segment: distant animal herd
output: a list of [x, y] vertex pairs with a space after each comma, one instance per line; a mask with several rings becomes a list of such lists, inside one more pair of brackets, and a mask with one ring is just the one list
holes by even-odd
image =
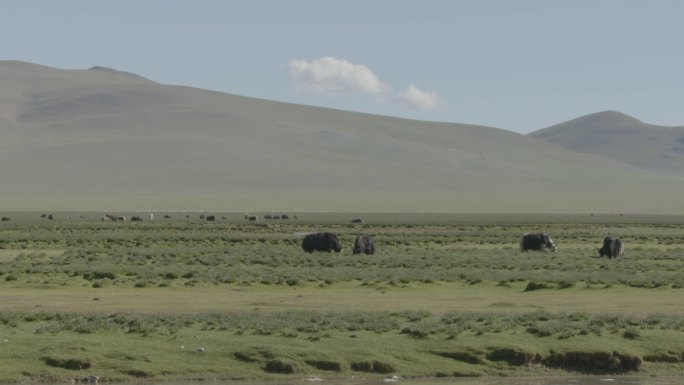
[[[328, 252], [338, 252], [342, 251], [342, 247], [338, 237], [335, 233], [327, 232], [319, 232], [315, 233], [307, 234], [302, 242], [302, 249], [309, 254], [315, 251]], [[543, 252], [549, 251], [556, 252], [558, 248], [556, 244], [548, 234], [540, 233], [524, 233], [519, 240], [520, 252], [534, 251]], [[617, 258], [624, 256], [624, 243], [620, 238], [606, 237], [603, 241], [603, 246], [597, 249], [600, 257]], [[352, 251], [354, 255], [363, 253], [369, 255], [375, 254], [376, 248], [374, 239], [369, 236], [359, 236], [355, 239]]]
[[[313, 232], [305, 235], [301, 245], [302, 249], [307, 253], [320, 252], [342, 252], [342, 245], [336, 233], [326, 232]], [[540, 252], [557, 252], [557, 245], [549, 235], [544, 233], [525, 233], [520, 237], [519, 246], [521, 252], [535, 251]], [[604, 237], [601, 248], [596, 248], [599, 257], [620, 258], [624, 256], [625, 245], [621, 239], [612, 237]], [[356, 236], [352, 250], [353, 254], [361, 254], [374, 255], [376, 250], [375, 240], [371, 237], [366, 235]], [[276, 215], [264, 215], [264, 220], [279, 220], [300, 219], [297, 215], [291, 216], [286, 214]], [[126, 216], [115, 215], [107, 213], [100, 220], [118, 222], [127, 220]], [[258, 222], [258, 216], [245, 214], [244, 219], [251, 222]], [[217, 219], [215, 215], [200, 215], [201, 220], [213, 221]], [[130, 221], [143, 221], [143, 216], [130, 216]], [[351, 219], [352, 224], [360, 224], [365, 223], [361, 218]], [[54, 219], [53, 214], [42, 214], [41, 217], [50, 220]], [[9, 217], [2, 216], [1, 222], [11, 221]], [[150, 221], [154, 219], [154, 214], [150, 213], [148, 217]], [[165, 215], [163, 219], [171, 219], [171, 215]], [[186, 214], [186, 218], [191, 217]]]
[[[544, 252], [548, 250], [555, 253], [557, 250], [557, 246], [553, 240], [548, 234], [540, 233], [524, 233], [520, 239], [520, 251], [525, 252], [529, 250]], [[604, 237], [602, 248], [597, 248], [600, 257], [619, 258], [624, 256], [624, 243], [621, 239], [612, 237]]]
[[[302, 242], [302, 249], [309, 254], [315, 251], [328, 252], [338, 252], [342, 251], [342, 246], [336, 234], [328, 232], [320, 232], [316, 233], [307, 234]], [[369, 255], [375, 254], [375, 241], [369, 236], [358, 236], [355, 240], [353, 250], [353, 254], [359, 254], [363, 253]]]

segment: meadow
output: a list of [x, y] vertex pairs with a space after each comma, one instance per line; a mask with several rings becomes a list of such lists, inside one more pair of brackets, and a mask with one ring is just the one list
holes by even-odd
[[[684, 370], [684, 216], [589, 215], [307, 214], [298, 214], [299, 219], [246, 221], [240, 213], [214, 213], [216, 221], [201, 220], [200, 213], [155, 213], [155, 219], [138, 222], [102, 222], [100, 213], [56, 213], [53, 220], [34, 212], [0, 213], [10, 219], [0, 224], [0, 377], [0, 381], [81, 379], [93, 374], [108, 380], [264, 379], [382, 377], [514, 376], [613, 373], [668, 374]], [[345, 249], [340, 253], [303, 253], [300, 244], [304, 233], [323, 230], [337, 233]], [[518, 241], [522, 232], [548, 232], [560, 246], [557, 253], [519, 252]], [[624, 259], [599, 258], [595, 249], [606, 235], [621, 237], [627, 246]], [[352, 240], [360, 234], [374, 236], [379, 251], [374, 255], [351, 255]], [[352, 218], [363, 218], [364, 224], [351, 224]]]

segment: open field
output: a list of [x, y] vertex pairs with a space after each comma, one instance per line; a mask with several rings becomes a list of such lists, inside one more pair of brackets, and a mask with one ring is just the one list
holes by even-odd
[[[684, 369], [684, 216], [574, 215], [298, 214], [299, 219], [246, 222], [242, 213], [155, 212], [155, 220], [139, 222], [101, 222], [101, 213], [54, 213], [54, 219], [41, 218], [41, 212], [1, 213], [11, 220], [0, 223], [0, 363], [0, 381], [25, 379], [58, 380], [98, 375], [107, 380], [252, 379], [375, 377], [389, 375], [414, 376], [555, 375], [566, 373], [677, 373]], [[302, 234], [322, 230], [337, 232], [345, 248], [342, 253], [303, 253], [300, 247]], [[522, 232], [549, 232], [559, 245], [558, 253], [520, 253], [517, 243]], [[622, 237], [628, 248], [622, 260], [597, 259], [595, 249], [605, 235]], [[375, 256], [351, 255], [352, 240], [359, 234], [374, 235], [379, 249]], [[217, 216], [213, 223], [199, 218], [201, 214]], [[364, 224], [350, 224], [351, 218], [364, 218]]]

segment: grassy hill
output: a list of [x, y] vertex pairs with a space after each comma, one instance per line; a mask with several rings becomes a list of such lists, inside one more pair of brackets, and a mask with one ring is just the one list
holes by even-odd
[[602, 155], [655, 173], [680, 177], [684, 176], [684, 126], [676, 127], [667, 127], [651, 125], [640, 121], [630, 116], [614, 111], [604, 111], [575, 119], [531, 133], [530, 136], [546, 140], [577, 152]]
[[684, 186], [683, 179], [663, 177], [602, 156], [580, 154], [537, 138], [489, 127], [449, 123], [425, 122], [262, 100], [186, 87], [162, 85], [136, 75], [100, 67], [84, 70], [62, 70], [16, 61], [0, 61], [0, 178], [3, 188], [0, 194], [0, 209], [106, 210], [127, 209], [214, 209], [242, 211], [277, 210], [499, 212], [684, 212], [684, 206], [677, 197]]

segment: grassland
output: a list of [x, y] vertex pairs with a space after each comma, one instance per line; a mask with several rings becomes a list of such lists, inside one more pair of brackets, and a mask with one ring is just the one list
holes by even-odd
[[[11, 220], [0, 223], [0, 381], [38, 380], [55, 381], [98, 375], [107, 380], [274, 379], [374, 377], [392, 375], [411, 377], [509, 375], [560, 375], [566, 373], [677, 373], [684, 369], [684, 216], [570, 215], [300, 214], [298, 220], [244, 221], [242, 214], [218, 213], [215, 223], [200, 219], [200, 213], [157, 213], [154, 222], [101, 222], [97, 213], [55, 213], [53, 221], [31, 212], [2, 214]], [[346, 248], [341, 254], [304, 253], [299, 246], [302, 234], [322, 230], [337, 232]], [[517, 244], [521, 232], [543, 231], [551, 234], [559, 245], [558, 253], [520, 253]], [[628, 247], [623, 260], [598, 259], [594, 249], [605, 235], [621, 236]], [[375, 236], [379, 251], [375, 256], [351, 255], [352, 239], [360, 233]], [[354, 217], [363, 217], [365, 224], [350, 224]]]

